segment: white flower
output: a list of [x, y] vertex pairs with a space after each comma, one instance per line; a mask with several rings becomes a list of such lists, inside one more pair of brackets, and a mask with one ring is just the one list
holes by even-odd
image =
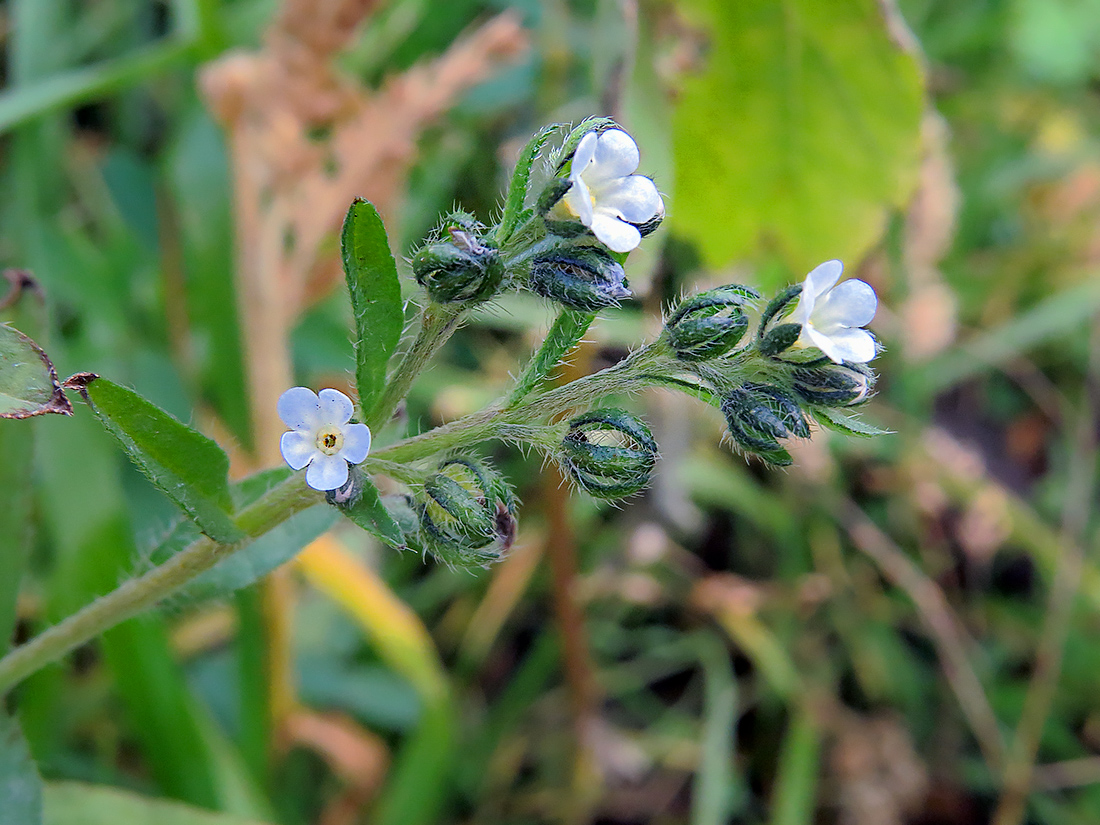
[[861, 328], [873, 320], [877, 307], [877, 300], [873, 287], [860, 280], [848, 280], [836, 286], [844, 266], [836, 259], [821, 264], [809, 273], [804, 283], [798, 304], [788, 320], [802, 325], [802, 331], [794, 346], [816, 347], [836, 363], [863, 363], [871, 361], [876, 356], [877, 348], [875, 340], [869, 332]]
[[363, 423], [348, 423], [353, 413], [353, 404], [349, 397], [336, 389], [322, 389], [318, 395], [306, 387], [294, 387], [283, 393], [277, 403], [277, 414], [290, 430], [282, 435], [281, 452], [287, 463], [296, 471], [308, 466], [305, 482], [314, 489], [324, 491], [339, 489], [347, 483], [349, 475], [349, 464], [359, 464], [367, 458], [371, 442], [371, 432]]
[[563, 198], [566, 208], [594, 233], [597, 238], [611, 250], [621, 253], [629, 252], [639, 245], [641, 237], [638, 227], [663, 214], [663, 202], [654, 182], [645, 176], [633, 174], [639, 164], [639, 151], [636, 143], [627, 133], [619, 129], [612, 129], [599, 134], [593, 131], [585, 134], [578, 144], [571, 163], [570, 178], [572, 185]]

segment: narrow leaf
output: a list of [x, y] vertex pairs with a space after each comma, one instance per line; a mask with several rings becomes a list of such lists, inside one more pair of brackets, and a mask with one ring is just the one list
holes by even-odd
[[54, 782], [47, 785], [45, 791], [45, 825], [129, 825], [261, 825], [256, 821], [226, 814], [207, 811], [173, 801], [152, 799], [116, 789], [75, 782]]
[[343, 510], [344, 514], [356, 524], [374, 535], [389, 546], [398, 549], [404, 549], [406, 545], [404, 532], [384, 505], [375, 486], [370, 479], [364, 476], [362, 493], [353, 505]]
[[813, 411], [813, 415], [819, 424], [829, 429], [848, 435], [860, 437], [870, 437], [889, 434], [892, 431], [881, 429], [855, 416], [842, 413], [830, 408], [817, 407]]
[[73, 386], [79, 386], [89, 406], [103, 425], [120, 444], [137, 467], [212, 538], [221, 542], [234, 542], [244, 537], [229, 516], [232, 506], [227, 476], [229, 459], [216, 443], [183, 424], [133, 391], [101, 378], [88, 376], [70, 380]]
[[45, 352], [32, 340], [17, 330], [5, 324], [0, 324], [0, 418], [17, 419], [52, 413], [72, 415], [72, 407], [60, 386], [55, 368]]
[[344, 223], [341, 239], [342, 257], [355, 321], [356, 343], [356, 379], [361, 409], [368, 412], [385, 384], [388, 362], [399, 341], [404, 323], [404, 314], [396, 265], [388, 244], [384, 224], [374, 206], [366, 200], [356, 199], [351, 206]]
[[0, 825], [42, 825], [42, 784], [17, 721], [7, 715], [0, 707]]
[[505, 244], [519, 223], [528, 192], [532, 167], [535, 159], [551, 134], [561, 128], [559, 124], [550, 124], [542, 129], [530, 140], [521, 153], [514, 170], [497, 236], [497, 244]]

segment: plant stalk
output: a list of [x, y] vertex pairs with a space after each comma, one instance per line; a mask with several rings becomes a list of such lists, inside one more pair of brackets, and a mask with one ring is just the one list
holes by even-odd
[[241, 549], [291, 516], [321, 501], [320, 494], [306, 487], [303, 474], [296, 474], [241, 512], [236, 522], [248, 536], [244, 540], [230, 544], [220, 544], [204, 536], [163, 564], [140, 577], [129, 581], [75, 613], [0, 659], [0, 697], [25, 678], [114, 626], [154, 606], [185, 584]]

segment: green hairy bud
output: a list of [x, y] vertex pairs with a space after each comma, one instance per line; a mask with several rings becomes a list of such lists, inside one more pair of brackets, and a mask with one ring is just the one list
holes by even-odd
[[485, 566], [502, 558], [514, 543], [516, 524], [516, 503], [508, 484], [499, 473], [484, 462], [473, 458], [455, 457], [442, 462], [437, 471], [425, 481], [422, 495], [417, 502], [420, 521], [420, 537], [425, 549], [447, 564], [466, 567]]
[[784, 323], [772, 326], [773, 319], [782, 316], [791, 305], [802, 293], [802, 284], [788, 287], [771, 300], [762, 314], [757, 332], [757, 348], [763, 355], [771, 357], [779, 354], [790, 348], [798, 340], [802, 329], [800, 324]]
[[809, 425], [797, 401], [785, 392], [773, 386], [750, 382], [734, 390], [723, 400], [721, 408], [733, 439], [744, 451], [758, 454], [770, 463], [784, 465], [792, 463], [790, 456], [777, 440], [792, 437], [810, 437]]
[[857, 405], [867, 400], [874, 388], [875, 376], [871, 370], [861, 364], [847, 364], [818, 367], [806, 367], [797, 369], [792, 372], [794, 392], [805, 402], [812, 405], [837, 407]]
[[438, 303], [481, 303], [493, 297], [500, 289], [504, 276], [504, 268], [497, 249], [485, 243], [474, 230], [451, 225], [447, 229], [451, 239], [429, 244], [414, 254], [410, 265], [417, 280], [427, 291], [432, 300]]
[[740, 341], [748, 327], [748, 319], [744, 311], [744, 306], [759, 298], [759, 294], [745, 286], [729, 285], [696, 294], [683, 302], [665, 324], [669, 342], [679, 359], [686, 361], [701, 361], [725, 355]]
[[571, 309], [592, 312], [615, 305], [632, 294], [627, 287], [623, 267], [606, 252], [596, 247], [580, 246], [560, 249], [538, 256], [532, 263], [530, 277], [530, 288], [542, 296], [558, 302]]
[[657, 458], [658, 446], [645, 422], [633, 415], [620, 409], [611, 408], [592, 411], [572, 419], [567, 433], [562, 443], [562, 464], [576, 484], [595, 497], [611, 499], [621, 498], [637, 493], [647, 485]]

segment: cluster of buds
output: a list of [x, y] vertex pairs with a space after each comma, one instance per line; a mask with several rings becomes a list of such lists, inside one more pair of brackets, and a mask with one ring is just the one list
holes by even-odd
[[447, 564], [465, 567], [485, 566], [502, 558], [511, 549], [516, 533], [516, 501], [505, 479], [483, 460], [467, 457], [452, 457], [442, 461], [435, 472], [426, 479], [415, 503], [420, 525], [419, 539], [423, 549]]
[[745, 286], [729, 285], [704, 292], [685, 300], [666, 322], [664, 338], [683, 371], [691, 373], [721, 409], [735, 445], [776, 465], [788, 465], [792, 459], [780, 440], [809, 437], [809, 416], [830, 422], [826, 409], [857, 406], [868, 399], [874, 387], [875, 375], [865, 364], [877, 354], [877, 342], [863, 326], [872, 319], [878, 302], [870, 285], [855, 279], [837, 285], [842, 269], [839, 261], [829, 261], [813, 270], [804, 282], [781, 291], [761, 312], [756, 333], [749, 342], [738, 348], [750, 323], [745, 313], [760, 296]]
[[[843, 410], [864, 403], [874, 390], [875, 374], [867, 365], [878, 353], [878, 343], [865, 328], [876, 312], [877, 299], [870, 285], [856, 279], [838, 283], [844, 266], [830, 260], [811, 270], [804, 282], [781, 291], [760, 311], [761, 295], [747, 286], [728, 284], [687, 297], [668, 317], [660, 339], [622, 362], [591, 397], [576, 391], [559, 407], [545, 404], [532, 418], [549, 418], [595, 404], [602, 397], [654, 384], [678, 387], [719, 407], [736, 448], [779, 466], [792, 463], [785, 441], [809, 437], [811, 421], [864, 435], [875, 430], [846, 416]], [[588, 119], [575, 128], [549, 127], [534, 137], [521, 154], [498, 226], [486, 227], [465, 211], [453, 211], [410, 260], [414, 276], [433, 304], [451, 306], [451, 318], [510, 289], [526, 288], [577, 313], [595, 313], [630, 297], [623, 260], [664, 219], [664, 202], [652, 179], [637, 173], [640, 156], [636, 142], [610, 119]], [[400, 530], [411, 543], [452, 566], [485, 566], [508, 553], [516, 532], [516, 501], [505, 479], [483, 460], [450, 455], [424, 477], [419, 469], [406, 476]], [[658, 446], [646, 422], [620, 408], [603, 408], [576, 415], [566, 424], [529, 421], [514, 429], [559, 463], [574, 484], [597, 498], [616, 499], [637, 494], [647, 486], [658, 457]], [[330, 502], [347, 508], [369, 487], [369, 477], [357, 465], [366, 459], [371, 439], [366, 426], [354, 421], [352, 400], [331, 389], [318, 395], [297, 387], [280, 399], [279, 412], [290, 431], [283, 436], [282, 453], [294, 470], [305, 468], [307, 485], [328, 492]], [[576, 341], [569, 323], [557, 328], [564, 339], [542, 350], [531, 363], [546, 366]], [[542, 177], [531, 173], [553, 135], [564, 136], [558, 149], [548, 152]], [[521, 392], [500, 409], [514, 416]], [[533, 381], [516, 385], [530, 391], [546, 374], [535, 371]]]
[[499, 292], [504, 282], [505, 270], [498, 249], [493, 246], [483, 226], [467, 213], [456, 211], [445, 219], [440, 234], [448, 239], [427, 244], [415, 253], [411, 261], [412, 269], [417, 281], [427, 292], [432, 301], [441, 304], [459, 303], [473, 305], [487, 301]]
[[639, 418], [621, 409], [610, 408], [594, 410], [573, 418], [562, 441], [559, 461], [576, 484], [594, 497], [609, 499], [618, 499], [638, 493], [647, 486], [658, 456], [658, 446], [648, 426]]

